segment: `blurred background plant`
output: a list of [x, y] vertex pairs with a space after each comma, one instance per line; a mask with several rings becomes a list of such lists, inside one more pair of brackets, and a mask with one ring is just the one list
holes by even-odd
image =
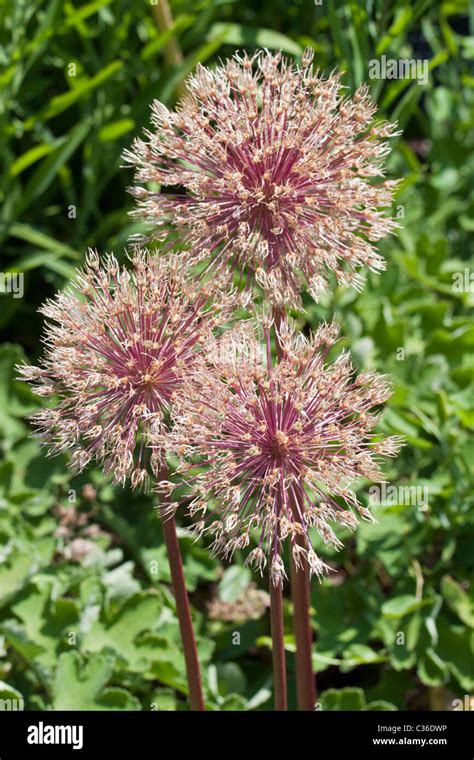
[[[474, 125], [474, 14], [463, 1], [303, 0], [172, 0], [172, 32], [159, 31], [155, 4], [128, 0], [96, 0], [91, 2], [3, 0], [0, 57], [1, 220], [0, 293], [0, 699], [24, 699], [26, 709], [186, 709], [186, 680], [164, 546], [152, 499], [113, 488], [96, 469], [72, 478], [64, 458], [46, 459], [24, 418], [39, 402], [15, 377], [14, 365], [25, 357], [37, 360], [43, 321], [35, 312], [40, 303], [69, 281], [89, 245], [123, 258], [127, 239], [141, 227], [129, 219], [131, 173], [121, 168], [121, 152], [149, 122], [149, 105], [155, 97], [172, 106], [185, 76], [200, 61], [209, 65], [241, 48], [267, 47], [297, 58], [308, 44], [322, 70], [342, 69], [349, 90], [366, 80], [384, 115], [404, 128], [388, 163], [388, 175], [404, 178], [392, 208], [403, 229], [380, 247], [388, 263], [387, 273], [371, 278], [361, 295], [339, 289], [317, 306], [307, 298], [305, 315], [294, 314], [303, 330], [314, 328], [320, 319], [338, 313], [347, 344], [360, 367], [371, 365], [393, 376], [395, 392], [383, 421], [385, 431], [405, 435], [408, 446], [386, 472], [391, 483], [374, 509], [379, 524], [362, 526], [339, 555], [319, 546], [320, 555], [336, 569], [321, 585], [313, 584], [315, 655], [322, 709], [452, 709], [474, 691], [474, 519], [472, 486], [473, 370], [474, 326], [472, 316], [474, 266], [469, 247], [473, 229]], [[239, 556], [228, 569], [188, 538], [183, 524], [182, 541], [187, 581], [197, 626], [208, 710], [257, 710], [271, 707], [271, 658], [265, 581], [252, 578]], [[429, 60], [429, 81], [369, 79], [370, 60], [386, 58]], [[295, 705], [289, 597], [285, 599], [291, 707]], [[24, 297], [8, 292], [9, 275], [24, 274]], [[172, 34], [179, 44], [183, 60], [169, 55]]]

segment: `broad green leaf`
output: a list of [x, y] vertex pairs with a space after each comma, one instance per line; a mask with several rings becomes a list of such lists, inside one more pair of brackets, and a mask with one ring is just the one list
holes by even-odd
[[46, 566], [50, 563], [53, 556], [55, 543], [53, 538], [48, 536], [39, 541], [28, 543], [19, 539], [14, 542], [11, 549], [6, 558], [0, 566], [0, 607], [2, 607], [23, 589], [30, 577], [42, 567]]
[[92, 652], [111, 651], [123, 660], [124, 665], [131, 670], [142, 670], [147, 667], [150, 658], [154, 657], [154, 647], [139, 643], [138, 635], [146, 631], [155, 630], [159, 622], [160, 614], [163, 607], [163, 602], [160, 595], [140, 593], [129, 597], [108, 620], [104, 612], [100, 619], [94, 622], [90, 629], [82, 637], [81, 648], [85, 651]]
[[24, 698], [20, 691], [6, 683], [0, 680], [0, 713], [4, 711], [19, 711], [24, 709]]
[[462, 626], [454, 626], [450, 624], [441, 616], [438, 625], [439, 640], [436, 649], [436, 654], [458, 681], [461, 687], [470, 694], [474, 688], [474, 670], [473, 666], [474, 658], [474, 635], [473, 631]]
[[67, 634], [76, 633], [79, 620], [79, 610], [77, 604], [71, 600], [63, 598], [51, 601], [48, 585], [41, 589], [31, 586], [26, 594], [11, 606], [12, 612], [21, 620], [21, 626], [13, 626], [9, 623], [3, 626], [7, 638], [20, 653], [29, 659], [34, 658], [36, 662], [48, 669], [54, 666], [59, 651], [68, 644]]
[[396, 711], [397, 707], [393, 703], [383, 700], [375, 700], [367, 704], [367, 710], [372, 711]]
[[141, 705], [137, 698], [124, 689], [115, 687], [103, 689], [112, 677], [114, 670], [114, 658], [110, 655], [96, 654], [83, 659], [78, 652], [72, 651], [59, 654], [57, 666], [51, 687], [52, 697], [51, 709], [68, 711], [87, 710], [141, 710]]
[[328, 689], [321, 694], [319, 699], [323, 711], [361, 711], [366, 709], [366, 703], [363, 690], [359, 688], [352, 688], [348, 687], [341, 689]]
[[411, 595], [401, 595], [389, 600], [383, 604], [382, 609], [383, 615], [389, 618], [401, 618], [419, 609], [430, 602], [427, 600], [421, 600]]
[[445, 575], [441, 581], [441, 591], [445, 600], [452, 611], [468, 626], [474, 629], [474, 600], [470, 598], [462, 586], [449, 576]]
[[236, 565], [233, 565], [226, 569], [218, 587], [219, 598], [224, 602], [229, 603], [235, 602], [242, 594], [249, 585], [252, 578], [252, 574], [248, 568]]
[[425, 650], [427, 651], [422, 652], [417, 663], [417, 675], [424, 684], [434, 687], [443, 685], [448, 682], [449, 675], [447, 666], [431, 647]]
[[172, 712], [178, 710], [176, 695], [173, 689], [161, 689], [151, 696], [151, 702], [150, 704], [152, 711], [170, 711]]
[[120, 600], [132, 596], [140, 591], [140, 583], [133, 577], [134, 567], [134, 562], [126, 562], [111, 570], [103, 575], [103, 583], [106, 588], [107, 598], [110, 600]]

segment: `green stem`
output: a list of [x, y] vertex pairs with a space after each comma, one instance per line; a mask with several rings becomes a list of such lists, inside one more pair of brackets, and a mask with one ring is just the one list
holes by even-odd
[[[173, 20], [171, 11], [168, 0], [159, 0], [157, 4], [153, 4], [152, 10], [156, 25], [161, 33], [165, 33], [172, 29], [173, 25]], [[183, 57], [181, 49], [175, 37], [171, 35], [168, 40], [164, 45], [165, 58], [167, 63], [174, 68], [178, 68], [183, 63]], [[183, 81], [179, 81], [176, 87], [177, 95], [181, 97], [186, 94], [186, 87]]]

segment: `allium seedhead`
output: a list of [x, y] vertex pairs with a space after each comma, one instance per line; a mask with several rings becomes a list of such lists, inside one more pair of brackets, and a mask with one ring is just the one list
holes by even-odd
[[[182, 458], [181, 467], [192, 490], [189, 512], [196, 520], [196, 532], [213, 536], [213, 547], [221, 556], [230, 557], [236, 549], [245, 549], [255, 537], [258, 545], [250, 551], [247, 561], [261, 571], [268, 561], [273, 582], [278, 586], [286, 576], [282, 553], [283, 541], [289, 540], [295, 562], [300, 567], [304, 560], [312, 574], [322, 575], [326, 567], [310, 545], [309, 528], [315, 527], [326, 544], [339, 549], [341, 545], [330, 524], [337, 523], [352, 530], [357, 526], [356, 514], [371, 520], [370, 512], [358, 500], [352, 487], [361, 476], [380, 482], [382, 474], [377, 460], [381, 454], [395, 456], [402, 442], [398, 437], [383, 439], [373, 432], [379, 417], [376, 409], [391, 396], [386, 378], [371, 371], [357, 375], [352, 368], [349, 355], [343, 351], [333, 363], [326, 362], [330, 346], [337, 341], [338, 330], [335, 324], [324, 324], [308, 339], [293, 332], [289, 324], [284, 321], [279, 329], [284, 358], [272, 367], [268, 324], [263, 330], [267, 361], [258, 349], [260, 336], [253, 326], [246, 324], [248, 342], [254, 346], [237, 373], [233, 351], [240, 348], [243, 326], [239, 325], [234, 346], [232, 330], [228, 331], [214, 350], [198, 359], [175, 408], [177, 420], [173, 433], [173, 446]], [[220, 356], [217, 366], [209, 361], [209, 356]], [[159, 445], [159, 430], [151, 438]], [[227, 351], [229, 362], [223, 361]]]
[[189, 283], [180, 272], [180, 263], [173, 257], [161, 258], [136, 249], [131, 258], [132, 269], [120, 268], [114, 256], [110, 254], [101, 262], [97, 253], [89, 251], [85, 265], [70, 288], [45, 304], [40, 311], [50, 320], [46, 327], [46, 352], [40, 366], [19, 366], [20, 376], [31, 384], [38, 395], [53, 398], [52, 406], [31, 416], [52, 454], [67, 450], [72, 454], [72, 465], [81, 471], [92, 458], [104, 462], [105, 471], [121, 484], [130, 476], [132, 487], [145, 481], [151, 465], [156, 472], [164, 462], [164, 452], [155, 447], [151, 460], [146, 435], [151, 420], [166, 440], [166, 417], [199, 348], [206, 345], [213, 329], [228, 319], [236, 305], [236, 296], [219, 291], [219, 282], [201, 287]]
[[[134, 215], [152, 224], [152, 237], [166, 239], [172, 224], [188, 247], [184, 254], [192, 265], [206, 259], [214, 269], [242, 270], [250, 286], [256, 279], [271, 302], [278, 305], [297, 305], [304, 285], [317, 300], [326, 287], [328, 271], [334, 272], [339, 282], [360, 288], [364, 282], [357, 270], [363, 266], [375, 272], [384, 269], [384, 261], [372, 245], [398, 226], [380, 210], [391, 204], [394, 181], [380, 181], [384, 174], [382, 165], [389, 148], [385, 139], [397, 134], [393, 125], [372, 120], [376, 111], [365, 84], [358, 89], [353, 98], [343, 97], [339, 74], [324, 77], [312, 68], [312, 51], [307, 50], [299, 67], [267, 52], [234, 57], [212, 71], [202, 66], [187, 81], [188, 92], [174, 112], [155, 100], [152, 109], [152, 121], [155, 131], [146, 133], [147, 140], [136, 140], [124, 159], [135, 168], [137, 186], [132, 191], [139, 203]], [[145, 187], [147, 182], [159, 183], [165, 190], [159, 193]], [[165, 189], [178, 187], [178, 194], [167, 193]]]

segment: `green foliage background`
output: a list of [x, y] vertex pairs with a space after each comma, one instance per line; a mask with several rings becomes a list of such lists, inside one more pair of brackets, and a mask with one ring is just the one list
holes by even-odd
[[[131, 173], [121, 168], [121, 152], [148, 123], [152, 98], [173, 104], [179, 83], [198, 61], [210, 64], [240, 48], [269, 47], [298, 57], [305, 45], [313, 46], [321, 70], [343, 69], [350, 90], [367, 80], [383, 114], [405, 129], [388, 162], [388, 175], [404, 178], [393, 208], [404, 227], [381, 247], [388, 262], [387, 272], [370, 280], [361, 296], [338, 290], [318, 308], [308, 300], [306, 315], [296, 315], [303, 330], [336, 311], [358, 366], [372, 365], [393, 376], [395, 391], [383, 423], [385, 430], [406, 436], [407, 447], [386, 472], [392, 483], [429, 488], [428, 506], [394, 502], [376, 508], [377, 525], [363, 525], [337, 556], [320, 546], [320, 552], [337, 570], [320, 585], [313, 583], [314, 657], [323, 709], [452, 709], [454, 700], [474, 691], [473, 634], [474, 630], [472, 451], [468, 438], [474, 424], [472, 396], [474, 327], [469, 310], [473, 286], [453, 289], [453, 274], [472, 270], [474, 99], [473, 95], [474, 17], [464, 1], [323, 0], [321, 6], [308, 0], [173, 0], [174, 30], [184, 55], [181, 67], [167, 66], [164, 53], [168, 36], [157, 31], [150, 4], [136, 0], [96, 0], [92, 2], [2, 0], [0, 155], [5, 163], [1, 178], [0, 271], [25, 273], [25, 297], [0, 294], [0, 699], [24, 698], [26, 709], [186, 709], [186, 682], [165, 552], [152, 500], [113, 488], [94, 468], [79, 478], [69, 474], [66, 458], [46, 459], [24, 418], [39, 402], [15, 378], [14, 363], [40, 355], [42, 322], [36, 307], [70, 279], [89, 245], [122, 256], [127, 239], [138, 227], [129, 219]], [[262, 611], [264, 581], [251, 578], [240, 558], [227, 570], [184, 535], [182, 544], [199, 640], [208, 709], [267, 710], [272, 704], [268, 617]], [[368, 61], [384, 54], [392, 58], [428, 58], [430, 82], [368, 80]], [[290, 599], [285, 600], [291, 705], [295, 707]]]

